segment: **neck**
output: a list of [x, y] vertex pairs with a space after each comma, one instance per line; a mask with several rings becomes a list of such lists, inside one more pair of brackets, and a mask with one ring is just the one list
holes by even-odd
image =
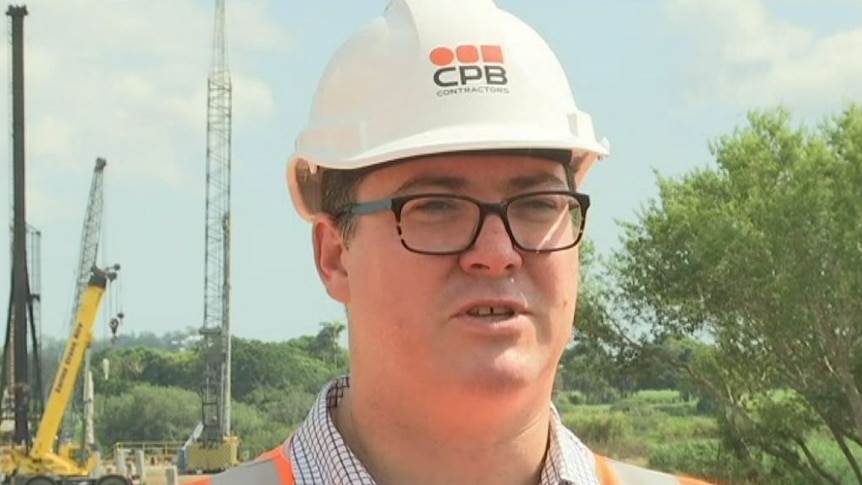
[[405, 392], [372, 384], [378, 379], [366, 381], [351, 376], [351, 385], [342, 402], [335, 410], [335, 423], [348, 445], [379, 484], [384, 485], [403, 483], [418, 484], [538, 484], [548, 444], [550, 417], [549, 388], [546, 394], [537, 393], [535, 389], [503, 396], [447, 395], [437, 390]]

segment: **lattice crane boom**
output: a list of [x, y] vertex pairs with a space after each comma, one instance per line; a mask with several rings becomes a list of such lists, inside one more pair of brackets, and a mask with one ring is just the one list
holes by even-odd
[[231, 162], [232, 84], [227, 60], [226, 37], [226, 15], [225, 0], [215, 0], [215, 18], [212, 41], [211, 62], [207, 80], [206, 175], [204, 298], [202, 337], [200, 353], [204, 370], [200, 391], [201, 403], [201, 420], [179, 452], [179, 468], [186, 472], [216, 472], [238, 464], [238, 450], [239, 438], [231, 431], [231, 343], [230, 314]]
[[[79, 250], [79, 257], [75, 275], [75, 285], [73, 303], [67, 327], [69, 331], [76, 325], [76, 319], [80, 309], [81, 296], [87, 287], [93, 269], [97, 264], [103, 216], [104, 187], [104, 170], [106, 166], [106, 159], [97, 157], [93, 171], [82, 228]], [[60, 438], [61, 443], [72, 441], [75, 425], [74, 417], [79, 407], [77, 402], [73, 402], [69, 409], [65, 414]], [[89, 371], [90, 355], [88, 350], [86, 355], [81, 384], [85, 382]], [[92, 433], [91, 426], [87, 422], [84, 431], [86, 436]], [[92, 441], [86, 437], [85, 441]]]
[[79, 309], [81, 296], [88, 283], [91, 271], [97, 262], [103, 215], [103, 187], [104, 171], [107, 161], [103, 158], [97, 158], [95, 164], [88, 196], [80, 243], [80, 251], [76, 273], [75, 289], [72, 309], [69, 315], [68, 329], [73, 328]]
[[202, 421], [204, 425], [203, 436], [204, 441], [220, 442], [230, 434], [230, 336], [229, 313], [230, 289], [229, 275], [231, 150], [231, 107], [232, 87], [226, 52], [225, 0], [216, 0], [211, 64], [208, 76], [206, 168], [206, 194], [205, 259], [203, 351], [205, 370], [202, 394]]

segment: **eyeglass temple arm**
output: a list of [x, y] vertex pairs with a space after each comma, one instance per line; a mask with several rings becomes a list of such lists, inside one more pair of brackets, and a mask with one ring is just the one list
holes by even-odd
[[350, 209], [350, 212], [357, 215], [361, 215], [388, 210], [390, 210], [393, 206], [393, 199], [382, 199], [380, 200], [372, 201], [354, 204]]

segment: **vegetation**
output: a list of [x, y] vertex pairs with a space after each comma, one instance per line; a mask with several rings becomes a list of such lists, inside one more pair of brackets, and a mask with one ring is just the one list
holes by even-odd
[[[701, 467], [705, 451], [715, 449], [717, 469], [707, 475], [736, 483], [862, 483], [859, 448], [862, 440], [862, 215], [862, 106], [852, 106], [813, 129], [792, 127], [787, 110], [750, 113], [749, 123], [711, 145], [717, 167], [699, 169], [675, 179], [659, 177], [659, 197], [643, 208], [635, 222], [625, 223], [621, 249], [607, 257], [587, 282], [596, 298], [592, 318], [582, 322], [582, 355], [575, 351], [567, 375], [583, 376], [592, 371], [589, 387], [585, 400], [596, 402], [615, 394], [625, 398], [640, 389], [674, 388], [717, 421], [716, 442], [685, 441], [692, 467]], [[651, 455], [658, 465], [669, 466], [668, 457], [675, 455], [664, 450]]]
[[[196, 331], [170, 333], [161, 337], [148, 333], [140, 335], [121, 335], [116, 343], [100, 342], [94, 346], [92, 359], [98, 418], [96, 426], [97, 439], [104, 450], [121, 441], [185, 441], [200, 419], [200, 398], [197, 393], [203, 371], [197, 348]], [[232, 352], [232, 418], [234, 430], [242, 439], [242, 451], [253, 457], [283, 441], [306, 415], [319, 389], [331, 378], [347, 372], [348, 354], [338, 343], [345, 326], [340, 322], [325, 322], [316, 336], [306, 336], [285, 342], [267, 342], [234, 338]], [[62, 354], [63, 341], [45, 342], [46, 375], [52, 375], [57, 364], [50, 359]]]
[[[751, 113], [747, 124], [711, 145], [717, 164], [674, 178], [658, 177], [659, 196], [644, 207], [634, 222], [626, 222], [619, 251], [600, 255], [587, 240], [582, 254], [583, 280], [575, 323], [578, 333], [559, 370], [555, 401], [566, 424], [597, 452], [656, 468], [736, 484], [862, 484], [862, 187], [862, 107], [852, 105], [814, 129], [793, 126], [787, 110]], [[118, 440], [184, 440], [200, 415], [196, 389], [201, 372], [191, 332], [163, 336], [122, 337], [115, 345], [101, 344], [95, 352], [99, 441], [106, 446]], [[318, 334], [278, 343], [234, 339], [233, 388], [235, 430], [242, 436], [244, 449], [253, 455], [279, 443], [302, 420], [322, 383], [347, 370], [348, 355], [337, 343], [345, 325], [327, 321]], [[105, 358], [111, 363], [107, 375], [99, 364]]]

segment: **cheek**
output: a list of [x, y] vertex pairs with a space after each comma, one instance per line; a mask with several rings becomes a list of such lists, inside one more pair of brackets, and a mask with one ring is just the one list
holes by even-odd
[[570, 324], [570, 315], [572, 319], [577, 301], [579, 277], [577, 257], [570, 255], [561, 254], [559, 258], [549, 259], [544, 277], [540, 278], [545, 282], [544, 293], [549, 299], [548, 304], [555, 312], [552, 318], [566, 320], [566, 325]]
[[378, 372], [388, 375], [396, 374], [406, 365], [419, 359], [425, 361], [434, 353], [440, 314], [435, 313], [441, 306], [437, 296], [442, 292], [433, 284], [434, 278], [429, 270], [401, 253], [384, 255], [375, 253], [373, 257], [368, 258], [354, 267], [349, 277], [352, 299], [349, 309], [351, 320], [351, 354], [357, 366], [373, 366]]
[[397, 234], [391, 235], [379, 227], [373, 232], [358, 233], [346, 262], [351, 298], [350, 306], [353, 317], [362, 321], [369, 326], [385, 325], [388, 331], [393, 331], [434, 305], [434, 296], [440, 291], [434, 291], [436, 278], [434, 273], [439, 273], [440, 264], [435, 264], [426, 257], [408, 252], [401, 244]]
[[568, 272], [562, 286], [563, 286], [566, 297], [566, 307], [573, 310], [577, 303], [579, 288], [579, 276], [576, 268]]

